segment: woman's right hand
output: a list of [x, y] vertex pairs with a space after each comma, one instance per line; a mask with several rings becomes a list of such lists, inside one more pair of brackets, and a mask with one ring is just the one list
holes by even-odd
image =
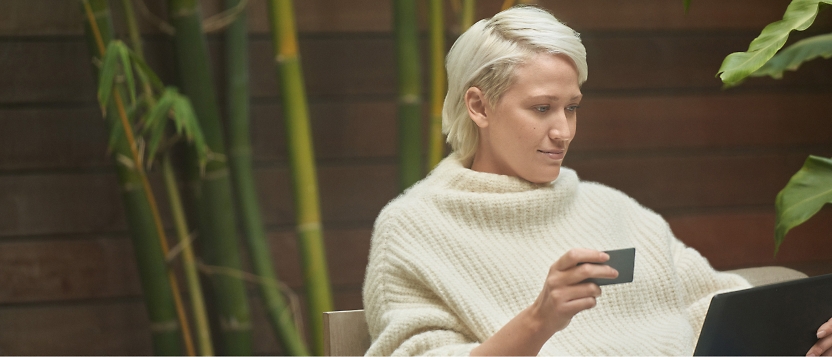
[[596, 298], [601, 295], [601, 289], [597, 284], [585, 281], [591, 278], [600, 278], [609, 279], [617, 277], [618, 273], [614, 268], [599, 264], [609, 260], [608, 254], [596, 250], [577, 248], [568, 251], [555, 262], [550, 268], [540, 295], [528, 310], [530, 316], [540, 324], [541, 332], [549, 336], [567, 327], [571, 320], [577, 313], [591, 308], [596, 305]]
[[596, 264], [581, 264], [585, 263], [604, 263], [610, 258], [607, 254], [599, 251], [587, 249], [572, 249], [559, 258], [550, 268], [540, 295], [532, 305], [524, 310], [493, 335], [471, 351], [471, 355], [537, 355], [545, 342], [557, 332], [565, 328], [578, 312], [594, 307], [601, 290], [595, 283], [583, 281], [590, 278], [601, 278], [610, 279], [618, 276], [618, 272], [609, 266]]

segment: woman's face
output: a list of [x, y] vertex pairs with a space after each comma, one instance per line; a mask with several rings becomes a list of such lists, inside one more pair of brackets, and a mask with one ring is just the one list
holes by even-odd
[[576, 132], [576, 112], [582, 97], [578, 81], [578, 73], [572, 61], [564, 55], [538, 54], [525, 63], [516, 68], [514, 82], [495, 105], [489, 106], [482, 92], [476, 86], [469, 89], [465, 98], [470, 117], [479, 126], [479, 142], [471, 169], [478, 171], [518, 177], [534, 183], [547, 183], [556, 179], [569, 145]]

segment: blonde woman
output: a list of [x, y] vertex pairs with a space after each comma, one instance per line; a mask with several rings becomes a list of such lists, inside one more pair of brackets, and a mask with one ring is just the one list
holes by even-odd
[[[364, 305], [373, 343], [367, 355], [610, 355], [691, 355], [712, 294], [750, 286], [737, 275], [716, 272], [701, 255], [675, 238], [665, 220], [619, 191], [596, 183], [581, 181], [575, 172], [561, 165], [575, 136], [582, 84], [587, 78], [586, 54], [578, 34], [538, 7], [515, 7], [475, 24], [456, 41], [446, 59], [449, 87], [443, 111], [443, 128], [453, 152], [424, 179], [384, 207], [375, 223], [364, 291]], [[586, 278], [616, 278], [616, 270], [600, 264], [609, 258], [602, 251], [636, 246], [637, 256], [633, 283], [599, 287]], [[828, 352], [832, 339], [820, 339], [813, 353]], [[832, 322], [820, 328], [832, 330]]]

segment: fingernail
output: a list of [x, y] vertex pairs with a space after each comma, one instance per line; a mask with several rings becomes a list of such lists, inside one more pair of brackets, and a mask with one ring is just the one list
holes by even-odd
[[607, 260], [605, 259], [609, 259], [609, 255], [606, 253], [601, 253], [601, 258]]
[[819, 339], [824, 337], [825, 335], [826, 337], [827, 331], [825, 330], [820, 330], [817, 334], [817, 338]]
[[805, 356], [810, 357], [816, 357], [817, 355], [811, 352], [810, 352]]

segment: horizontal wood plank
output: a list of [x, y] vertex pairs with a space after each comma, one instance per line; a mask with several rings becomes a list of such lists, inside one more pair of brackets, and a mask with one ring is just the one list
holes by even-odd
[[[540, 0], [539, 4], [552, 12], [559, 18], [580, 31], [667, 30], [759, 30], [769, 23], [780, 19], [788, 3], [786, 0], [738, 0], [727, 2], [716, 0], [697, 1], [686, 15], [680, 3], [661, 0], [622, 1], [610, 0]], [[297, 27], [301, 33], [355, 32], [391, 32], [391, 9], [389, 3], [370, 0], [344, 1], [306, 0], [295, 3]], [[68, 1], [56, 2], [49, 0], [14, 0], [0, 2], [0, 36], [27, 36], [76, 35], [81, 33], [82, 14], [77, 4]], [[268, 21], [265, 0], [251, 0], [246, 12], [250, 20], [250, 31], [259, 33], [268, 32]], [[500, 10], [503, 0], [479, 0], [476, 9], [478, 19], [489, 17]], [[203, 17], [211, 16], [222, 10], [222, 0], [201, 0]], [[142, 33], [159, 33], [158, 28], [137, 10]], [[166, 12], [160, 0], [145, 0], [153, 13], [163, 17]], [[446, 4], [446, 26], [452, 28], [458, 25], [451, 4]], [[124, 27], [119, 3], [113, 3], [113, 16], [119, 28]], [[423, 29], [426, 9], [422, 6], [420, 15]], [[40, 11], [48, 5], [51, 11]]]
[[[584, 100], [580, 112], [579, 134], [571, 148], [574, 153], [633, 150], [764, 148], [782, 148], [794, 146], [829, 145], [832, 139], [827, 133], [832, 132], [832, 121], [825, 120], [824, 113], [832, 112], [832, 104], [824, 94], [745, 94], [743, 95], [618, 97], [605, 96], [589, 97]], [[76, 108], [0, 110], [0, 170], [13, 170], [97, 167], [110, 165], [112, 160], [105, 155], [107, 135], [98, 110], [92, 107]], [[342, 102], [323, 101], [311, 104], [316, 157], [321, 160], [367, 158], [394, 158], [396, 152], [395, 119], [395, 104], [390, 101]], [[256, 161], [286, 161], [286, 149], [280, 104], [261, 103], [253, 106], [252, 138]]]
[[[10, 305], [0, 307], [0, 328], [3, 332], [0, 336], [0, 353], [6, 355], [152, 355], [149, 320], [144, 305], [140, 299], [129, 298], [113, 300], [92, 300], [78, 303], [47, 305]], [[255, 355], [282, 355], [283, 351], [273, 334], [259, 298], [253, 297], [250, 301], [253, 332], [253, 350]], [[360, 287], [334, 290], [335, 309], [361, 309]]]
[[[632, 97], [626, 96], [587, 96], [581, 104], [578, 135], [571, 147], [571, 153], [601, 153], [605, 152], [681, 150], [784, 149], [795, 146], [815, 146], [832, 145], [832, 121], [827, 120], [826, 113], [832, 112], [832, 103], [826, 94], [764, 94], [751, 93], [735, 95], [696, 95]], [[105, 154], [107, 134], [98, 109], [92, 106], [67, 108], [27, 109], [0, 109], [0, 171], [106, 167], [112, 165], [112, 159]], [[310, 106], [316, 158], [325, 161], [348, 159], [395, 159], [397, 147], [395, 103], [392, 99], [360, 101], [315, 101]], [[281, 105], [269, 102], [252, 105], [252, 138], [255, 161], [262, 163], [286, 162], [287, 152]]]
[[[141, 296], [141, 288], [131, 240], [123, 235], [104, 238], [56, 239], [29, 241], [0, 242], [0, 300], [0, 304], [12, 304], [34, 302], [76, 301], [100, 298], [120, 298]], [[369, 251], [370, 231], [368, 227], [362, 228], [324, 230], [331, 284], [336, 287], [361, 287]], [[267, 237], [277, 275], [282, 282], [299, 293], [303, 292], [303, 277], [296, 233], [272, 230]], [[244, 260], [244, 266], [248, 266], [248, 251], [241, 237], [240, 250]], [[250, 284], [249, 294], [254, 297], [259, 293], [254, 284]]]
[[825, 113], [832, 112], [832, 102], [827, 94], [746, 94], [734, 95], [717, 94], [711, 95], [647, 96], [585, 96], [579, 111], [577, 136], [570, 148], [573, 153], [638, 150], [648, 151], [710, 149], [726, 151], [733, 149], [766, 148], [820, 145], [832, 145], [832, 120], [828, 120]]
[[[704, 35], [655, 34], [642, 36], [638, 35], [604, 36], [588, 35], [584, 38], [588, 53], [589, 80], [583, 88], [587, 94], [615, 92], [632, 95], [634, 91], [656, 91], [677, 90], [719, 93], [721, 84], [714, 76], [724, 57], [731, 52], [744, 50], [753, 36], [745, 35], [710, 36]], [[0, 104], [43, 102], [95, 102], [95, 86], [85, 43], [79, 38], [41, 42], [0, 42], [0, 52], [5, 54], [2, 65], [17, 70], [0, 72]], [[300, 46], [308, 94], [313, 98], [347, 98], [351, 96], [388, 96], [393, 99], [395, 92], [395, 75], [392, 36], [370, 37], [323, 37], [301, 40]], [[832, 82], [832, 68], [822, 61], [812, 61], [802, 66], [799, 72], [787, 73], [782, 81], [755, 77], [733, 91], [761, 90], [785, 92], [816, 90], [828, 87]], [[274, 99], [279, 96], [270, 41], [265, 37], [254, 37], [250, 47], [251, 89], [252, 97]], [[173, 83], [172, 52], [167, 41], [157, 39], [147, 43], [148, 60], [168, 83]], [[217, 43], [212, 42], [211, 51], [215, 64], [220, 63]], [[216, 72], [214, 78], [223, 78]]]
[[0, 328], [4, 331], [0, 336], [0, 353], [7, 355], [152, 355], [149, 319], [143, 303], [137, 299], [112, 302], [97, 301], [81, 305], [73, 304], [50, 306], [10, 306], [0, 307]]
[[[127, 228], [115, 173], [94, 173], [82, 174], [32, 174], [8, 176], [0, 176], [0, 216], [7, 217], [0, 221], [0, 237], [52, 234], [123, 232]], [[395, 167], [391, 165], [323, 166], [318, 171], [324, 223], [370, 222], [387, 201], [396, 195]], [[288, 170], [283, 168], [268, 168], [256, 171], [256, 180], [261, 193], [260, 201], [266, 223], [272, 225], [294, 225], [294, 210]], [[160, 180], [152, 180], [163, 217], [169, 217]]]
[[[802, 165], [808, 154], [829, 155], [832, 150], [819, 151], [794, 149], [783, 153], [704, 153], [685, 155], [600, 156], [575, 153], [567, 158], [567, 166], [575, 168], [583, 179], [607, 184], [630, 195], [648, 207], [662, 212], [771, 204], [776, 194]], [[43, 234], [96, 233], [123, 231], [126, 227], [114, 174], [90, 173], [86, 174], [41, 174], [0, 176], [0, 215], [6, 218], [0, 222], [0, 237]], [[397, 195], [396, 180], [397, 171], [394, 164], [381, 163], [377, 164], [329, 165], [319, 167], [319, 178], [324, 224], [364, 223], [372, 222], [384, 204]], [[265, 167], [255, 172], [264, 218], [268, 225], [292, 225], [294, 217], [288, 171], [279, 167]]]
[[131, 242], [128, 238], [92, 238], [88, 239], [20, 241], [0, 243], [0, 294], [0, 304], [21, 302], [73, 300], [141, 295], [141, 290]]
[[[0, 275], [0, 304], [17, 304], [29, 302], [66, 301], [82, 301], [86, 299], [135, 297], [141, 294], [131, 243], [127, 237], [88, 239], [21, 241], [0, 243]], [[828, 233], [832, 228], [832, 210], [827, 209], [791, 232], [777, 257], [773, 256], [774, 211], [759, 210], [669, 215], [667, 218], [677, 238], [699, 251], [719, 270], [768, 265], [796, 266], [826, 259], [832, 246]], [[325, 231], [326, 245], [331, 282], [338, 289], [360, 289], [363, 282], [370, 245], [371, 228], [335, 229]], [[272, 231], [268, 236], [271, 252], [279, 279], [299, 294], [303, 293], [303, 281], [296, 235], [286, 231]], [[338, 302], [337, 309], [360, 308], [360, 300]], [[258, 293], [255, 285], [249, 283], [249, 296], [256, 297]], [[241, 246], [245, 262], [248, 255], [245, 248]]]
[[[566, 165], [575, 169], [583, 180], [599, 182], [620, 190], [639, 201], [644, 206], [663, 213], [681, 210], [726, 208], [730, 207], [773, 204], [775, 196], [802, 165], [808, 153], [782, 153], [741, 155], [667, 156], [625, 157], [616, 158], [567, 157]], [[828, 155], [832, 150], [815, 154]]]
[[[775, 215], [773, 209], [769, 212], [753, 212], [749, 213], [737, 212], [711, 213], [671, 216], [667, 218], [677, 238], [699, 251], [717, 269], [724, 270], [757, 266], [776, 265], [792, 266], [798, 268], [802, 266], [807, 267], [813, 262], [830, 260], [829, 252], [832, 251], [832, 239], [829, 239], [832, 231], [832, 209], [823, 210], [804, 224], [790, 231], [778, 254], [774, 256], [774, 238]], [[817, 265], [805, 273], [812, 275], [832, 273], [832, 264]]]

